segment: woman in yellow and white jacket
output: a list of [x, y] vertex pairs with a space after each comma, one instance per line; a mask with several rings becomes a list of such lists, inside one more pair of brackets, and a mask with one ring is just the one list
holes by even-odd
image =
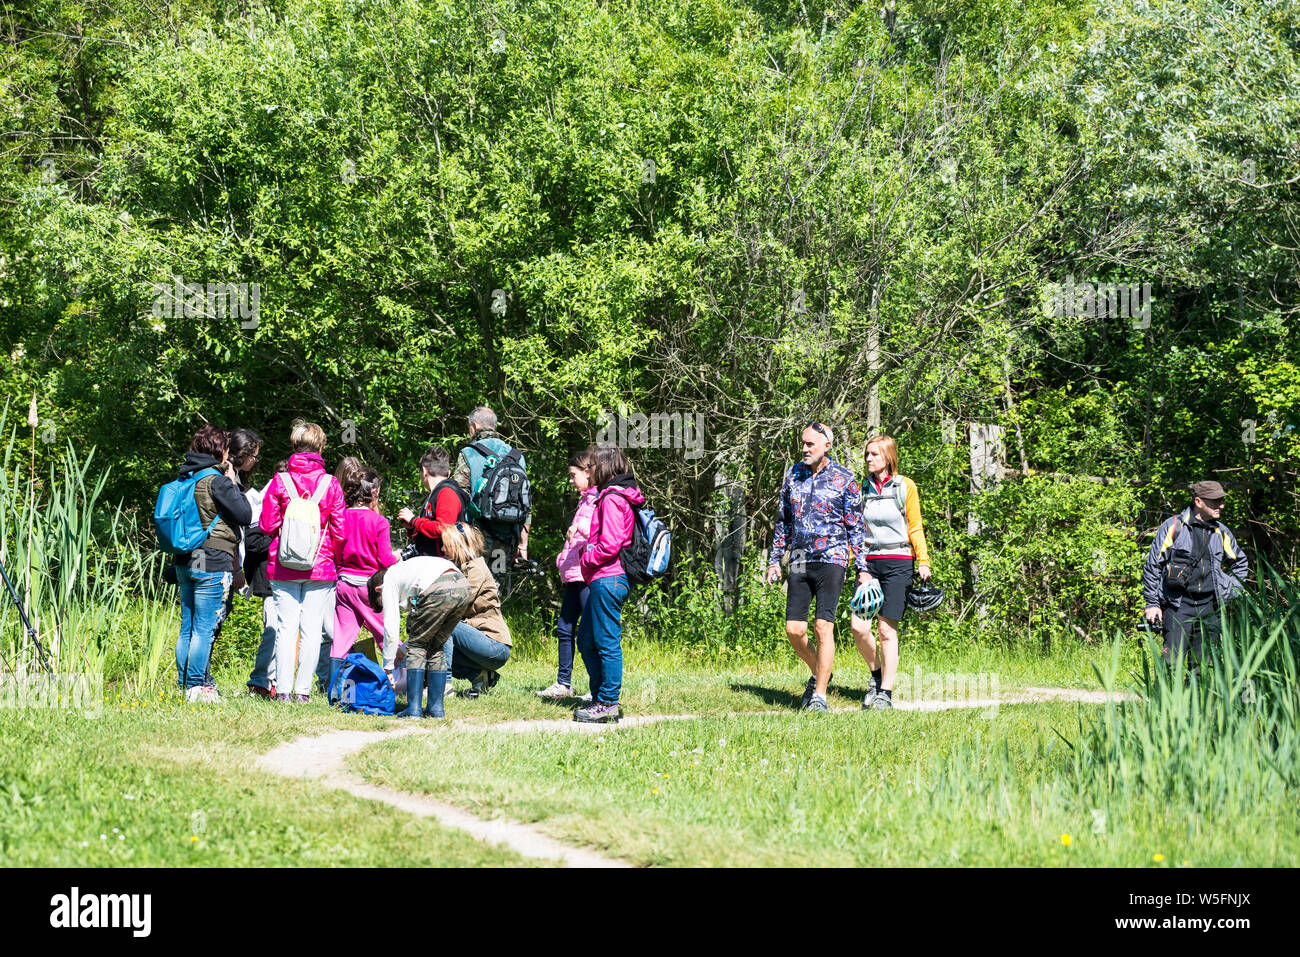
[[898, 627], [906, 605], [907, 593], [915, 575], [927, 581], [931, 573], [917, 489], [912, 479], [897, 474], [898, 456], [896, 443], [891, 436], [877, 436], [868, 443], [866, 453], [867, 478], [862, 487], [863, 516], [867, 540], [866, 573], [880, 584], [884, 597], [883, 605], [877, 617], [878, 639], [872, 632], [870, 621], [854, 615], [850, 622], [856, 645], [872, 672], [872, 678], [863, 701], [863, 709], [892, 709], [892, 692], [899, 661]]

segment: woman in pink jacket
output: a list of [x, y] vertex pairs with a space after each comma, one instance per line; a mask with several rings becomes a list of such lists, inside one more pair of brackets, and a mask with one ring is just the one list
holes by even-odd
[[644, 501], [623, 451], [615, 447], [598, 447], [589, 470], [591, 482], [598, 490], [587, 545], [580, 558], [580, 568], [590, 590], [577, 635], [577, 647], [587, 669], [592, 688], [592, 703], [575, 711], [575, 721], [587, 723], [616, 723], [622, 714], [618, 704], [622, 681], [621, 608], [629, 593], [629, 583], [620, 561], [619, 552], [631, 543], [635, 528], [635, 511]]
[[339, 480], [326, 472], [321, 454], [327, 441], [321, 426], [298, 419], [293, 422], [290, 440], [293, 450], [287, 464], [287, 473], [298, 495], [310, 499], [323, 481], [328, 484], [319, 501], [321, 538], [311, 570], [297, 570], [279, 565], [280, 532], [291, 494], [284, 484], [284, 473], [277, 473], [268, 485], [263, 500], [260, 519], [261, 530], [272, 537], [267, 569], [278, 619], [275, 660], [277, 699], [308, 702], [313, 677], [317, 670], [326, 615], [334, 615], [336, 572], [335, 558], [341, 550], [345, 504]]
[[559, 663], [556, 683], [535, 694], [544, 699], [557, 699], [573, 697], [572, 672], [574, 653], [574, 638], [588, 600], [589, 588], [583, 578], [580, 561], [587, 544], [598, 491], [590, 480], [593, 448], [571, 455], [568, 463], [569, 481], [579, 495], [578, 507], [566, 535], [565, 543], [556, 560], [565, 587], [556, 629]]

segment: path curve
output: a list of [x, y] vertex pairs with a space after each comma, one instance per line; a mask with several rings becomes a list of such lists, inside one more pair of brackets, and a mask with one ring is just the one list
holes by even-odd
[[258, 758], [256, 765], [259, 769], [289, 777], [314, 780], [326, 786], [342, 790], [361, 798], [379, 801], [421, 817], [432, 817], [445, 826], [467, 832], [479, 840], [506, 847], [525, 857], [558, 861], [570, 866], [591, 868], [632, 867], [629, 862], [559, 842], [532, 826], [505, 819], [483, 819], [432, 798], [367, 783], [344, 769], [348, 756], [382, 740], [429, 732], [425, 728], [411, 727], [384, 731], [343, 730], [299, 738], [282, 744]]
[[[345, 770], [347, 757], [377, 742], [432, 731], [428, 726], [408, 725], [381, 731], [340, 730], [318, 735], [304, 736], [281, 744], [257, 759], [257, 768], [286, 777], [313, 780], [363, 799], [376, 800], [421, 817], [432, 817], [445, 826], [460, 830], [486, 842], [505, 846], [525, 857], [557, 861], [570, 866], [596, 868], [622, 868], [635, 866], [625, 860], [604, 856], [592, 850], [570, 846], [550, 837], [534, 826], [506, 819], [484, 819], [429, 797], [369, 783]], [[1081, 689], [1026, 687], [1019, 692], [994, 698], [959, 701], [896, 701], [895, 710], [918, 711], [995, 708], [1003, 704], [1035, 703], [1056, 700], [1098, 703], [1135, 699], [1131, 694]], [[483, 732], [528, 733], [544, 731], [594, 734], [614, 729], [696, 718], [690, 714], [630, 715], [617, 724], [586, 724], [567, 719], [520, 719], [488, 724], [475, 724], [453, 720], [447, 723], [458, 728]], [[789, 714], [789, 709], [742, 712], [733, 714]], [[856, 705], [832, 709], [840, 713], [860, 710]]]

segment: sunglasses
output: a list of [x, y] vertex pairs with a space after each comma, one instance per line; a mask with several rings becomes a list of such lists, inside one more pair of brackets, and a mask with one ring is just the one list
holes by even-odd
[[805, 430], [811, 428], [823, 435], [825, 437], [829, 437], [823, 425], [818, 422], [814, 421], [808, 423], [804, 428]]

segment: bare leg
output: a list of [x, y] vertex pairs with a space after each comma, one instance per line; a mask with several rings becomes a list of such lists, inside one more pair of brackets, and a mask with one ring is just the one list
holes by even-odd
[[851, 628], [854, 640], [858, 650], [871, 671], [874, 671], [881, 667], [877, 646], [870, 620], [863, 619], [854, 614], [851, 619]]
[[815, 632], [817, 640], [815, 675], [817, 680], [815, 694], [825, 697], [834, 659], [834, 622], [817, 618], [814, 622]]
[[882, 617], [878, 618], [879, 640], [880, 644], [878, 660], [882, 662], [880, 666], [882, 671], [881, 684], [882, 690], [893, 690], [899, 659], [898, 620]]

